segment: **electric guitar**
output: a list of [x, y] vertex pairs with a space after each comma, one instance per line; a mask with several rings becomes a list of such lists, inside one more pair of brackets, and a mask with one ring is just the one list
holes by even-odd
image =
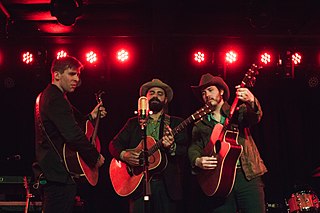
[[[197, 176], [197, 179], [203, 192], [208, 196], [212, 196], [225, 197], [229, 195], [233, 187], [236, 173], [236, 165], [243, 150], [242, 146], [238, 144], [238, 130], [230, 128], [230, 121], [232, 117], [238, 103], [238, 97], [236, 97], [233, 102], [230, 109], [230, 114], [226, 119], [224, 125], [219, 123], [214, 126], [210, 139], [210, 140], [204, 149], [203, 156], [215, 156], [218, 162], [216, 168], [212, 170], [203, 170], [202, 168]], [[247, 72], [240, 85], [240, 87], [253, 87], [256, 77], [255, 77], [258, 73], [258, 69], [257, 65], [253, 64]]]
[[[75, 174], [81, 177], [85, 177], [89, 184], [93, 186], [97, 185], [99, 174], [99, 168], [95, 166], [96, 167], [89, 167], [80, 156], [78, 152], [73, 151], [69, 148], [67, 144], [64, 144], [63, 151], [63, 158], [67, 169], [70, 174]], [[101, 112], [102, 111], [98, 110], [97, 115], [94, 126], [89, 120], [86, 122], [86, 126], [85, 133], [90, 142], [97, 150], [100, 154], [101, 148], [99, 139], [97, 136], [98, 126], [99, 128], [100, 116]], [[96, 98], [98, 103], [102, 103], [101, 95], [105, 93], [103, 91], [99, 91], [96, 95]]]
[[[109, 169], [109, 173], [112, 185], [116, 193], [120, 196], [127, 196], [133, 193], [139, 186], [144, 176], [144, 170], [143, 166], [131, 166], [120, 160], [113, 158], [111, 161]], [[152, 137], [148, 136], [146, 138], [147, 142], [148, 154], [147, 152], [148, 158], [150, 175], [151, 179], [153, 174], [158, 173], [162, 171], [166, 168], [167, 164], [167, 157], [164, 153], [159, 150], [162, 145], [162, 139], [156, 142]], [[200, 119], [205, 115], [212, 111], [212, 106], [206, 105], [200, 109], [183, 121], [176, 127], [172, 131], [174, 135], [178, 133], [182, 130], [189, 124], [193, 121]], [[137, 147], [132, 149], [142, 154], [143, 148], [143, 141], [141, 141]]]

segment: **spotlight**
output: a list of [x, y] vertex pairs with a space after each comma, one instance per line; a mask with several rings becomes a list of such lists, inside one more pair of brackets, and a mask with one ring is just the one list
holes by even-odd
[[232, 51], [227, 52], [225, 58], [226, 62], [230, 63], [230, 64], [236, 61], [237, 61], [237, 53], [231, 50]]
[[260, 55], [260, 59], [261, 63], [263, 63], [265, 65], [269, 64], [271, 61], [271, 55], [268, 53], [266, 52]]
[[199, 51], [195, 53], [194, 54], [194, 60], [199, 63], [200, 63], [204, 62], [205, 58], [205, 54], [203, 52]]
[[55, 16], [60, 24], [67, 26], [71, 26], [75, 24], [76, 20], [76, 18], [80, 16], [82, 13], [82, 8], [83, 4], [82, 0], [51, 0], [50, 7], [51, 16]]
[[22, 61], [26, 64], [32, 64], [33, 60], [33, 54], [30, 52], [24, 52], [22, 55]]
[[128, 60], [129, 58], [129, 52], [123, 49], [119, 51], [118, 51], [117, 55], [117, 59], [121, 62], [124, 62]]

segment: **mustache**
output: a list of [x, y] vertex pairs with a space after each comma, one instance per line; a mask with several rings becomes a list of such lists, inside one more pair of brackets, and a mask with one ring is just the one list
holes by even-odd
[[161, 102], [158, 98], [154, 97], [149, 100], [149, 104], [152, 102], [159, 102], [157, 103]]

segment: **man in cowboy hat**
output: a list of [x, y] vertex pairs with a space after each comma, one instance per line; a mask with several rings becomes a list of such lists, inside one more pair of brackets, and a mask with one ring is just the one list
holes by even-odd
[[[264, 185], [261, 177], [267, 170], [261, 158], [258, 150], [249, 131], [249, 127], [261, 121], [262, 113], [261, 107], [256, 97], [246, 88], [236, 87], [236, 95], [241, 103], [231, 118], [228, 118], [230, 111], [230, 106], [227, 102], [230, 96], [229, 88], [222, 78], [208, 73], [201, 76], [199, 85], [191, 87], [196, 96], [205, 103], [212, 105], [214, 109], [211, 114], [194, 124], [192, 132], [192, 142], [188, 149], [188, 154], [193, 170], [197, 176], [217, 168], [223, 168], [223, 166], [230, 165], [226, 163], [229, 159], [218, 158], [215, 156], [206, 156], [202, 152], [210, 141], [211, 133], [220, 134], [223, 130], [216, 132], [215, 128], [216, 124], [224, 124], [226, 119], [230, 119], [229, 126], [239, 134], [236, 142], [242, 146], [243, 150], [239, 154], [239, 159], [235, 158], [235, 162], [231, 169], [235, 172], [235, 181], [231, 192], [228, 196], [219, 197], [219, 195], [207, 196], [203, 196], [203, 199], [199, 200], [200, 207], [206, 212], [222, 212], [235, 213], [239, 211], [249, 213], [260, 213], [265, 212], [264, 189]], [[202, 184], [201, 179], [198, 178], [200, 185]]]
[[[160, 150], [162, 154], [158, 157], [149, 157], [149, 163], [159, 160], [160, 164], [150, 171], [151, 179], [150, 183], [151, 189], [150, 204], [145, 211], [156, 212], [180, 212], [179, 206], [182, 200], [182, 178], [183, 166], [187, 159], [187, 150], [188, 138], [186, 130], [173, 135], [172, 129], [181, 123], [182, 119], [174, 116], [169, 116], [165, 111], [168, 104], [173, 98], [173, 92], [170, 86], [158, 79], [154, 79], [144, 84], [140, 88], [140, 96], [146, 96], [149, 104], [149, 108], [151, 112], [145, 119], [141, 119], [137, 116], [129, 119], [125, 125], [109, 144], [109, 151], [115, 159], [120, 160], [136, 168], [142, 168], [141, 158], [140, 156], [144, 132], [147, 136], [148, 149], [156, 143], [154, 142], [162, 139], [161, 146], [157, 151]], [[144, 212], [144, 207], [143, 192], [141, 188], [142, 183], [140, 183], [140, 187], [136, 189], [130, 195], [130, 203], [129, 201], [130, 212]], [[145, 123], [141, 125], [141, 120]]]

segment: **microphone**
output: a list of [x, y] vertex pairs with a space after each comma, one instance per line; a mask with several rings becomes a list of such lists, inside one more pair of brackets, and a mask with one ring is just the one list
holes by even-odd
[[148, 117], [149, 111], [149, 105], [148, 100], [145, 96], [141, 96], [138, 100], [138, 115], [139, 119], [146, 119]]

